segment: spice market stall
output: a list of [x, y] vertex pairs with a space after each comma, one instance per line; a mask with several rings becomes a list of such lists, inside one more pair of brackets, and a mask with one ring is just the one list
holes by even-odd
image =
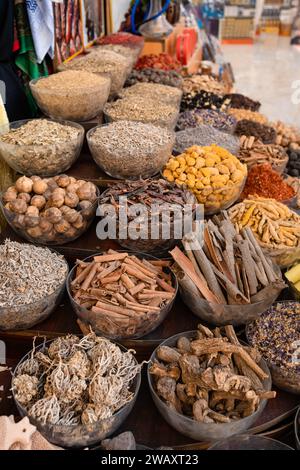
[[[18, 173], [13, 183], [1, 193], [1, 205], [7, 224], [1, 234], [0, 257], [0, 337], [7, 345], [7, 362], [0, 374], [3, 390], [0, 413], [5, 424], [9, 415], [29, 417], [31, 435], [36, 431], [49, 447], [79, 448], [114, 445], [106, 439], [130, 430], [140, 443], [153, 449], [166, 445], [176, 450], [204, 450], [220, 439], [246, 432], [285, 439], [292, 427], [299, 400], [299, 365], [293, 344], [299, 340], [299, 307], [294, 297], [300, 277], [290, 267], [300, 259], [300, 218], [296, 212], [298, 184], [289, 163], [289, 177], [283, 173], [295, 140], [281, 139], [282, 125], [272, 123], [258, 111], [260, 103], [240, 94], [231, 94], [221, 76], [198, 74], [187, 77], [177, 59], [165, 55], [140, 57], [143, 41], [139, 36], [119, 33], [102, 38], [91, 51], [64, 63], [59, 72], [31, 83], [32, 92], [42, 113], [38, 118], [10, 124], [0, 138], [0, 156]], [[193, 225], [198, 203], [205, 211], [203, 238]], [[188, 206], [191, 210], [190, 230], [179, 236], [176, 231]], [[102, 231], [108, 211], [114, 208], [115, 233]], [[139, 206], [139, 218], [133, 234], [127, 230], [137, 214], [130, 209]], [[152, 236], [151, 225], [154, 211], [159, 237]], [[123, 198], [127, 200], [125, 225], [121, 215]], [[119, 446], [135, 446], [128, 436]], [[35, 448], [31, 440], [26, 447]]]

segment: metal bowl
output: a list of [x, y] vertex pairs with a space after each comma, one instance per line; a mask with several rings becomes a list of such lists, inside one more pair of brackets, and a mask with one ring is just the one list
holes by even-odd
[[[65, 448], [78, 448], [90, 446], [100, 442], [116, 432], [131, 412], [133, 408], [137, 398], [141, 382], [141, 372], [134, 379], [131, 386], [134, 395], [132, 400], [111, 417], [105, 420], [101, 420], [96, 423], [88, 425], [69, 426], [42, 424], [37, 420], [32, 418], [24, 407], [16, 400], [14, 391], [12, 389], [12, 394], [19, 413], [23, 417], [27, 416], [31, 422], [43, 436], [47, 440], [53, 444]], [[30, 351], [22, 358], [16, 367], [13, 374], [12, 379], [16, 377], [18, 369], [25, 360], [30, 358], [32, 351]], [[50, 341], [35, 348], [35, 352], [39, 351], [43, 352], [52, 341]], [[125, 352], [128, 350], [123, 346], [118, 344], [121, 350]]]
[[[156, 349], [152, 355], [149, 362], [147, 372], [149, 387], [154, 402], [159, 412], [169, 425], [185, 436], [198, 441], [213, 442], [223, 439], [235, 434], [242, 433], [252, 427], [262, 413], [267, 403], [267, 400], [262, 400], [256, 412], [245, 418], [227, 423], [211, 423], [207, 424], [198, 422], [186, 416], [182, 415], [168, 407], [160, 398], [157, 394], [154, 388], [154, 381], [153, 377], [150, 373], [150, 367], [156, 356]], [[191, 339], [196, 337], [196, 331], [190, 331], [175, 335], [161, 343], [160, 346], [168, 346], [172, 347], [176, 346], [178, 339], [183, 336]], [[262, 360], [259, 365], [269, 376], [263, 383], [265, 390], [270, 392], [272, 383], [269, 370], [264, 360]]]

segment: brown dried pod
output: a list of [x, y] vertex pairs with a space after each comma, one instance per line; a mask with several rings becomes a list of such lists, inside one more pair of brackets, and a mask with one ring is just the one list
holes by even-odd
[[31, 200], [31, 206], [35, 206], [36, 207], [40, 210], [42, 210], [46, 204], [46, 200], [44, 196], [38, 195], [34, 196], [33, 196]]
[[56, 181], [58, 185], [62, 188], [66, 188], [70, 183], [70, 178], [66, 175], [59, 175]]
[[40, 238], [42, 236], [42, 232], [39, 226], [35, 226], [37, 227], [28, 228], [27, 231], [28, 235], [32, 237], [33, 238]]
[[33, 192], [39, 195], [41, 195], [45, 193], [47, 191], [48, 187], [47, 183], [43, 180], [39, 179], [41, 180], [38, 180], [34, 181], [33, 186]]
[[71, 227], [69, 223], [65, 220], [63, 220], [57, 224], [54, 225], [54, 228], [57, 233], [62, 234], [66, 233]]
[[67, 193], [64, 199], [64, 201], [65, 205], [70, 206], [68, 207], [75, 208], [79, 203], [79, 198], [76, 193], [68, 192]]
[[61, 219], [62, 218], [62, 214], [60, 210], [59, 209], [55, 207], [51, 207], [45, 211], [45, 216], [48, 220], [50, 222], [54, 224], [58, 223]]
[[31, 228], [36, 227], [39, 225], [39, 217], [29, 215], [25, 215], [24, 220], [24, 224], [27, 228]]
[[52, 190], [53, 193], [54, 189], [58, 188], [58, 184], [56, 182], [53, 178], [50, 178], [47, 183], [48, 187]]
[[60, 210], [63, 215], [64, 215], [70, 212], [71, 211], [73, 210], [68, 206], [64, 205], [61, 208], [60, 206]]
[[83, 182], [85, 183], [81, 185], [77, 191], [77, 194], [80, 200], [88, 200], [92, 201], [95, 199], [96, 195], [96, 189], [94, 184], [89, 182]]
[[59, 194], [54, 194], [54, 192], [49, 200], [49, 204], [53, 207], [59, 208], [63, 206], [64, 204], [64, 198], [63, 196]]
[[38, 218], [39, 216], [39, 209], [36, 207], [31, 205], [27, 208], [26, 215], [31, 216], [29, 217], [34, 217]]
[[53, 228], [53, 224], [49, 222], [49, 221], [44, 218], [42, 218], [41, 220], [40, 218], [39, 226], [43, 234], [44, 233], [50, 233]]
[[33, 181], [29, 178], [25, 176], [21, 176], [23, 177], [18, 178], [15, 184], [17, 191], [20, 192], [30, 193], [32, 191], [33, 185]]
[[77, 236], [77, 229], [73, 227], [72, 227], [65, 233], [65, 237], [67, 238], [71, 238], [70, 239]]
[[90, 208], [91, 208], [92, 204], [92, 202], [88, 200], [83, 200], [81, 201], [80, 201], [79, 205], [79, 209], [82, 210], [86, 210]]
[[28, 207], [25, 201], [21, 199], [17, 199], [15, 200], [10, 202], [9, 204], [10, 210], [16, 213], [21, 214], [25, 214], [26, 210], [27, 212], [27, 207]]
[[40, 176], [34, 175], [29, 178], [34, 182], [38, 181], [42, 179]]
[[26, 193], [22, 192], [24, 193], [19, 193], [18, 195], [18, 199], [22, 199], [23, 200], [28, 204], [30, 203], [31, 199], [31, 197], [29, 193]]
[[18, 195], [17, 191], [15, 187], [9, 187], [5, 193], [4, 192], [3, 198], [4, 202], [9, 202], [13, 201], [17, 199], [17, 195]]
[[16, 215], [14, 218], [14, 226], [17, 228], [23, 229], [25, 225], [25, 216], [23, 215]]
[[80, 214], [74, 209], [69, 208], [69, 211], [65, 212], [64, 215], [65, 221], [66, 219], [69, 223], [74, 224], [77, 220]]
[[72, 193], [76, 193], [79, 188], [79, 186], [77, 182], [72, 182], [74, 183], [70, 183], [66, 188], [66, 192], [69, 193], [69, 192]]
[[73, 223], [73, 227], [77, 228], [75, 229], [80, 229], [84, 228], [85, 222], [81, 214], [78, 214], [78, 216], [77, 220]]

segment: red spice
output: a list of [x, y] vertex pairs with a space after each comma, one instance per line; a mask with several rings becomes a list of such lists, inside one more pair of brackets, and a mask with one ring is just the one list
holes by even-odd
[[163, 70], [167, 71], [172, 70], [177, 70], [177, 71], [181, 69], [181, 65], [179, 61], [178, 61], [168, 54], [164, 53], [159, 54], [151, 54], [140, 57], [135, 67], [136, 69], [141, 70], [145, 68], [151, 68]]
[[250, 196], [258, 196], [268, 198], [272, 198], [281, 201], [288, 200], [295, 196], [295, 192], [293, 188], [283, 181], [282, 176], [272, 169], [272, 166], [268, 163], [257, 165], [249, 170], [248, 176], [244, 190], [240, 199], [244, 199]]
[[119, 33], [114, 33], [107, 36], [105, 36], [101, 38], [97, 41], [97, 44], [105, 45], [110, 44], [129, 46], [140, 45], [144, 43], [144, 39], [143, 37], [124, 32], [117, 32]]

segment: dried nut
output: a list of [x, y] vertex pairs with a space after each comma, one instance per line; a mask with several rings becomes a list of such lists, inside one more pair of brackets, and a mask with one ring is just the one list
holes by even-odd
[[60, 175], [57, 180], [58, 181], [56, 181], [58, 185], [62, 188], [66, 188], [70, 183], [70, 178], [66, 175]]
[[14, 218], [13, 222], [15, 227], [18, 228], [23, 229], [25, 225], [25, 216], [23, 215], [16, 215]]
[[41, 179], [39, 180], [34, 181], [33, 188], [33, 192], [34, 192], [39, 195], [41, 195], [45, 193], [47, 191], [48, 187], [47, 183]]
[[79, 203], [79, 198], [76, 193], [68, 192], [67, 193], [64, 199], [64, 204], [70, 207], [71, 208], [76, 208]]
[[54, 225], [54, 228], [57, 233], [62, 234], [66, 233], [71, 227], [69, 223], [65, 220], [63, 220], [59, 223]]
[[64, 217], [66, 221], [72, 224], [74, 224], [77, 220], [80, 214], [74, 209], [69, 208], [69, 211], [65, 212], [67, 211], [64, 212]]
[[76, 178], [75, 178], [71, 176], [69, 178], [69, 184], [73, 184], [77, 182]]
[[10, 210], [19, 214], [24, 214], [26, 211], [28, 206], [27, 205], [25, 201], [21, 199], [16, 199], [18, 200], [11, 201], [10, 204]]
[[28, 204], [30, 203], [31, 199], [31, 197], [29, 193], [26, 193], [22, 192], [24, 193], [19, 193], [18, 195], [18, 199], [22, 199], [23, 200]]
[[31, 179], [26, 177], [27, 176], [22, 176], [24, 177], [21, 177], [16, 181], [15, 186], [18, 192], [22, 192], [29, 193], [31, 192], [33, 187], [33, 183]]
[[29, 215], [25, 215], [24, 222], [25, 227], [30, 228], [35, 227], [39, 225], [39, 217]]
[[83, 218], [81, 214], [79, 214], [76, 221], [73, 223], [73, 227], [78, 228], [76, 229], [80, 229], [84, 227], [84, 222]]
[[64, 215], [71, 211], [72, 210], [69, 206], [63, 205], [64, 206], [60, 207], [60, 210], [63, 215]]
[[36, 175], [34, 175], [29, 178], [34, 182], [41, 180], [41, 177]]
[[37, 227], [29, 228], [27, 230], [27, 234], [33, 238], [40, 238], [42, 236], [42, 232], [39, 226], [35, 226]]
[[71, 228], [65, 233], [65, 237], [70, 239], [77, 236], [77, 229], [73, 227], [69, 227]]
[[45, 211], [45, 216], [48, 220], [50, 222], [53, 224], [57, 224], [61, 219], [62, 218], [62, 214], [60, 210], [59, 209], [55, 207], [51, 207]]
[[17, 197], [17, 191], [15, 187], [9, 187], [5, 193], [4, 192], [3, 198], [4, 202], [10, 202], [16, 199]]
[[44, 233], [50, 233], [53, 228], [53, 224], [49, 222], [49, 221], [44, 218], [42, 218], [39, 223], [39, 226], [43, 234]]
[[39, 209], [37, 207], [33, 206], [29, 206], [26, 212], [26, 215], [33, 217], [39, 217]]
[[58, 189], [58, 186], [56, 182], [53, 178], [50, 178], [47, 183], [48, 187], [52, 190], [52, 193], [57, 187]]
[[92, 207], [92, 202], [88, 200], [82, 200], [79, 204], [80, 211], [81, 210], [86, 210]]
[[79, 188], [79, 186], [78, 182], [72, 182], [74, 183], [70, 183], [66, 188], [66, 192], [69, 193], [69, 192], [72, 193], [76, 193]]
[[63, 196], [59, 194], [56, 194], [52, 193], [52, 195], [50, 199], [49, 198], [49, 203], [52, 207], [56, 207], [59, 208], [63, 206], [65, 200]]
[[33, 196], [31, 200], [31, 205], [36, 207], [40, 210], [43, 209], [46, 204], [46, 200], [44, 196], [38, 195], [34, 196]]

